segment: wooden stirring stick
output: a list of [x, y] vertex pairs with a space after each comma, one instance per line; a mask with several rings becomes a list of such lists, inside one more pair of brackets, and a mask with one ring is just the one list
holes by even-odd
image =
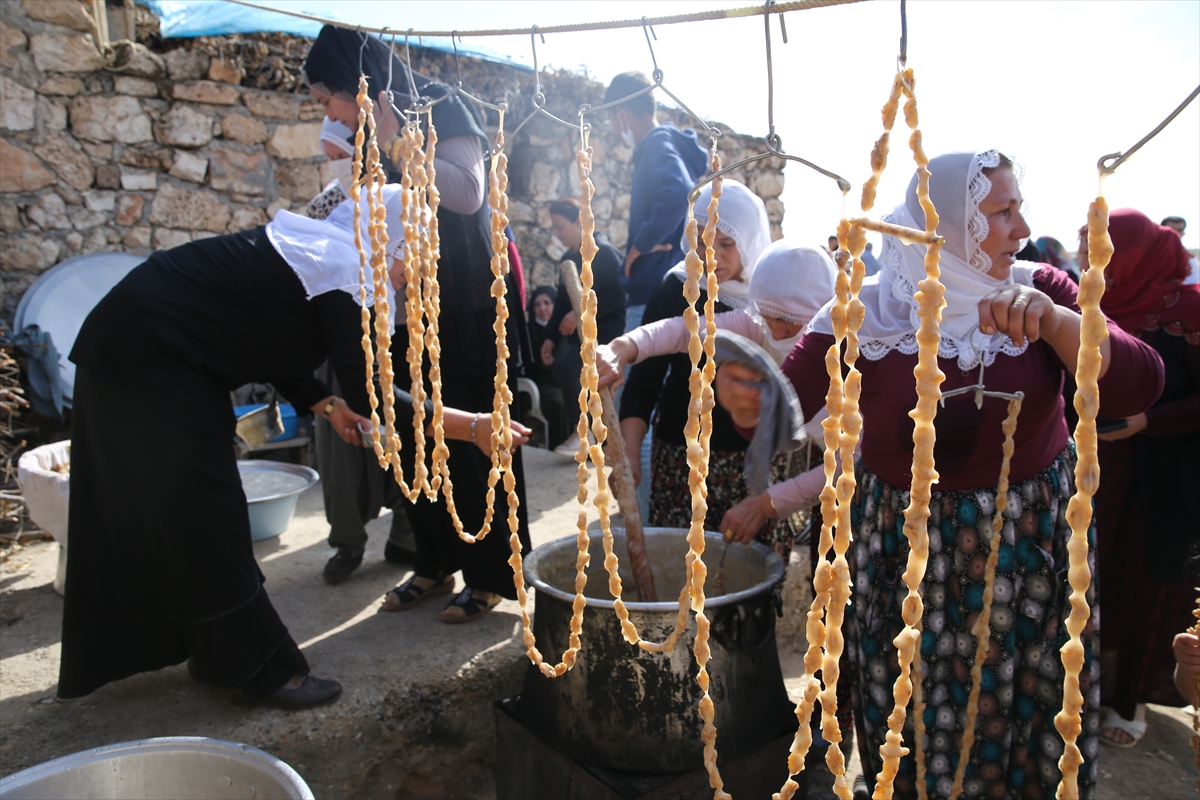
[[[659, 602], [646, 550], [642, 521], [636, 495], [636, 488], [631, 479], [631, 470], [621, 430], [618, 412], [611, 388], [606, 386], [599, 390], [602, 404], [602, 419], [608, 430], [607, 441], [612, 446], [607, 448], [607, 462], [613, 467], [610, 479], [615, 485], [617, 501], [625, 522], [626, 540], [638, 596], [641, 602]], [[568, 260], [561, 263], [560, 268], [577, 320], [582, 320], [582, 286], [576, 265]]]

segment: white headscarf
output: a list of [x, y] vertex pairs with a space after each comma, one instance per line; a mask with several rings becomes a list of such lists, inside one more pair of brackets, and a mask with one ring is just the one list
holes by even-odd
[[[937, 233], [947, 240], [940, 255], [941, 281], [945, 287], [945, 307], [942, 312], [939, 358], [957, 357], [960, 369], [968, 370], [980, 363], [967, 338], [979, 322], [977, 302], [1002, 284], [1032, 285], [1037, 266], [1013, 265], [1008, 279], [1000, 280], [987, 275], [992, 262], [979, 246], [988, 234], [988, 222], [978, 205], [990, 193], [992, 184], [982, 169], [1001, 165], [999, 151], [991, 150], [977, 153], [953, 153], [940, 156], [930, 161], [930, 196], [940, 217]], [[878, 360], [894, 349], [910, 355], [919, 349], [914, 335], [919, 325], [915, 295], [919, 281], [925, 279], [925, 245], [905, 245], [893, 236], [883, 236], [880, 273], [865, 279], [859, 298], [865, 304], [865, 319], [859, 334], [861, 352], [868, 360]], [[883, 219], [894, 224], [924, 230], [925, 217], [916, 196], [917, 179], [915, 173], [906, 192], [906, 200]], [[990, 366], [999, 352], [1014, 356], [1024, 352], [1028, 344], [1018, 347], [1005, 335], [984, 336], [976, 330], [973, 335], [975, 348]], [[811, 329], [818, 333], [832, 334], [831, 302], [814, 318]]]
[[[743, 268], [741, 275], [735, 279], [727, 280], [720, 284], [720, 301], [734, 309], [749, 306], [749, 288], [756, 264], [761, 254], [771, 242], [770, 224], [763, 201], [743, 184], [731, 179], [725, 179], [719, 200], [717, 230], [735, 241]], [[695, 217], [701, 232], [708, 219], [707, 210], [712, 197], [712, 183], [703, 187], [695, 205]], [[682, 280], [686, 280], [686, 266], [681, 263], [669, 272]], [[688, 244], [685, 234], [681, 246], [686, 253]]]
[[[305, 289], [307, 299], [335, 290], [344, 291], [360, 303], [359, 254], [354, 242], [353, 223], [353, 200], [346, 200], [335, 208], [326, 219], [318, 220], [282, 209], [266, 227], [266, 233], [271, 243], [297, 275]], [[398, 253], [403, 243], [403, 229], [399, 222], [402, 188], [398, 185], [387, 185], [382, 188], [387, 217], [390, 222], [389, 241], [386, 250], [389, 263]], [[365, 191], [361, 199], [361, 233], [363, 245], [369, 252], [370, 242], [367, 226], [370, 215]], [[369, 267], [367, 271], [367, 307], [374, 305], [373, 283]], [[391, 308], [395, 309], [395, 293], [388, 282], [388, 298]]]
[[349, 139], [356, 134], [349, 127], [326, 116], [323, 120], [320, 132], [320, 141], [328, 142], [349, 155], [353, 156], [354, 146]]
[[774, 339], [762, 318], [768, 317], [806, 326], [824, 305], [835, 295], [836, 266], [827, 252], [820, 248], [798, 245], [785, 239], [773, 243], [764, 250], [755, 266], [749, 292], [752, 309], [764, 329], [764, 348], [780, 361], [789, 354], [803, 334], [803, 329], [789, 339]]

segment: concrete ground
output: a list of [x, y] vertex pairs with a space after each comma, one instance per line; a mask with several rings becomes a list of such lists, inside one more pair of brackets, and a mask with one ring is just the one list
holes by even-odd
[[[255, 545], [272, 599], [318, 675], [336, 677], [346, 688], [338, 703], [310, 711], [290, 713], [247, 705], [238, 694], [194, 684], [183, 665], [113, 683], [84, 698], [62, 701], [55, 699], [62, 599], [51, 588], [57, 561], [56, 544], [42, 541], [12, 552], [0, 569], [0, 777], [66, 754], [106, 744], [164, 735], [201, 735], [245, 743], [267, 750], [295, 767], [319, 797], [494, 798], [492, 770], [494, 754], [493, 700], [518, 693], [526, 667], [517, 604], [506, 600], [478, 624], [449, 626], [435, 619], [445, 600], [439, 598], [406, 613], [376, 614], [379, 596], [409, 574], [405, 568], [381, 560], [389, 522], [387, 515], [371, 524], [372, 538], [363, 567], [347, 583], [334, 587], [323, 583], [320, 570], [329, 556], [319, 486], [302, 496], [293, 524], [280, 538]], [[1100, 798], [1194, 798], [1197, 773], [1189, 743], [1191, 718], [1179, 709], [1151, 707], [1149, 733], [1135, 750], [1102, 750]], [[525, 449], [533, 544], [573, 534], [576, 514], [574, 461], [548, 451]], [[781, 660], [790, 693], [800, 691], [802, 640], [787, 632], [800, 629], [791, 614], [781, 624]], [[821, 762], [810, 759], [810, 798], [832, 798], [831, 781]], [[542, 650], [561, 650], [562, 642]], [[848, 769], [858, 770], [856, 756]]]

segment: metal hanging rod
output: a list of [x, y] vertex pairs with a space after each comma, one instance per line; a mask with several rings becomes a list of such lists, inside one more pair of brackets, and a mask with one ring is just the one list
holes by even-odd
[[[760, 5], [665, 16], [645, 19], [649, 25], [662, 25], [757, 16], [765, 12]], [[261, 5], [247, 0], [227, 0], [239, 5], [339, 27], [384, 35], [389, 29], [385, 27], [377, 28], [364, 26], [302, 12]], [[580, 32], [638, 27], [643, 24], [643, 19], [633, 19], [570, 24], [539, 27], [541, 33], [559, 33]], [[410, 31], [410, 35], [421, 37], [479, 37], [523, 35], [527, 32], [526, 28], [461, 31], [443, 30]], [[860, 2], [864, 0], [790, 0], [773, 4], [768, 13], [776, 14]]]
[[1103, 156], [1099, 159], [1097, 166], [1103, 176], [1111, 173], [1138, 150], [1157, 135], [1187, 107], [1200, 93], [1200, 86], [1196, 87], [1182, 103], [1148, 134], [1127, 151], [1123, 153], [1114, 153]]

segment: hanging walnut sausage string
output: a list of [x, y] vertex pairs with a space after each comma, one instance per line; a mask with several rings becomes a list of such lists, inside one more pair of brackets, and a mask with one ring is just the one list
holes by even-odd
[[1076, 742], [1081, 729], [1081, 713], [1084, 701], [1079, 684], [1079, 674], [1085, 660], [1081, 635], [1091, 615], [1086, 595], [1092, 575], [1087, 561], [1089, 532], [1092, 516], [1092, 499], [1098, 487], [1100, 474], [1096, 427], [1099, 399], [1098, 379], [1102, 360], [1100, 344], [1108, 335], [1107, 323], [1099, 305], [1105, 289], [1104, 273], [1114, 251], [1108, 232], [1108, 206], [1102, 194], [1089, 206], [1087, 227], [1089, 268], [1081, 278], [1078, 301], [1082, 316], [1075, 380], [1077, 387], [1073, 401], [1079, 418], [1074, 434], [1078, 459], [1075, 469], [1076, 490], [1068, 504], [1066, 518], [1073, 532], [1067, 541], [1070, 614], [1065, 622], [1069, 638], [1061, 651], [1064, 674], [1063, 708], [1054, 718], [1056, 728], [1063, 738], [1064, 750], [1059, 760], [1062, 779], [1055, 794], [1059, 800], [1076, 800], [1078, 796], [1078, 769], [1084, 760]]
[[1018, 397], [1009, 401], [1008, 414], [1002, 426], [1004, 435], [1003, 452], [991, 530], [990, 551], [986, 562], [982, 600], [982, 608], [971, 631], [976, 640], [975, 656], [970, 675], [971, 688], [966, 708], [962, 742], [949, 796], [950, 800], [954, 800], [961, 795], [966, 770], [975, 738], [975, 728], [982, 677], [982, 667], [987, 656], [991, 641], [990, 622], [996, 570], [1005, 525], [1003, 514], [1007, 507], [1010, 463], [1014, 448], [1014, 437], [1022, 400]]
[[[862, 426], [858, 403], [861, 392], [861, 374], [855, 366], [858, 355], [858, 333], [866, 312], [858, 296], [866, 270], [860, 257], [866, 245], [865, 230], [876, 230], [901, 237], [905, 241], [938, 242], [937, 235], [861, 218], [843, 219], [838, 228], [839, 268], [831, 319], [835, 341], [825, 356], [830, 385], [826, 398], [827, 419], [822, 423], [825, 446], [824, 462], [826, 483], [821, 495], [823, 523], [818, 544], [818, 560], [814, 567], [814, 598], [808, 613], [805, 670], [810, 677], [821, 671], [824, 687], [812, 676], [795, 711], [799, 725], [788, 758], [790, 775], [801, 773], [812, 739], [810, 720], [818, 695], [822, 703], [822, 736], [832, 743], [841, 742], [841, 732], [836, 720], [839, 661], [845, 645], [841, 630], [851, 590], [847, 553], [851, 539], [850, 505], [857, 486], [852, 465]], [[886, 164], [890, 131], [894, 123], [903, 86], [903, 78], [898, 74], [882, 113], [884, 130], [871, 155], [872, 175], [864, 186], [861, 204], [864, 213], [874, 204], [875, 188]], [[831, 746], [826, 753], [827, 764], [835, 777], [834, 792], [846, 800], [853, 795], [845, 780], [845, 763], [839, 747]], [[774, 800], [791, 800], [800, 785], [789, 777]], [[843, 380], [841, 350], [844, 341], [848, 373]], [[834, 483], [839, 448], [844, 471]]]

